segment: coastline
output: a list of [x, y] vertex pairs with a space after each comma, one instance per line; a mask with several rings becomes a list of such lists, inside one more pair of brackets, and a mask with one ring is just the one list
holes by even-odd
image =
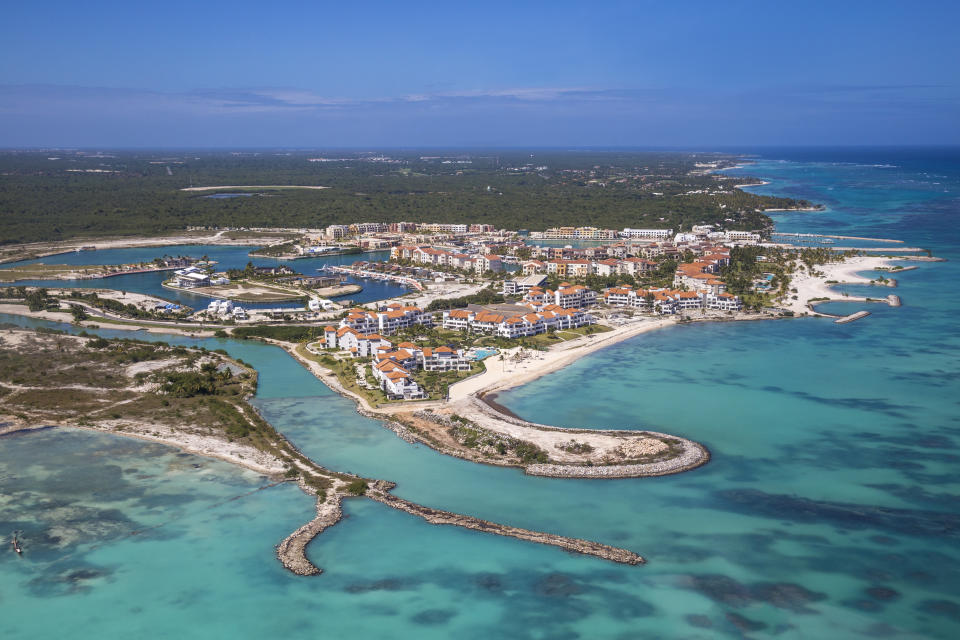
[[[825, 317], [834, 317], [815, 310], [814, 305], [824, 302], [888, 302], [885, 295], [872, 299], [861, 296], [846, 296], [837, 292], [833, 287], [846, 284], [865, 285], [875, 284], [870, 278], [860, 275], [859, 272], [880, 269], [888, 269], [898, 258], [871, 256], [855, 256], [841, 262], [815, 266], [815, 270], [823, 275], [813, 276], [807, 271], [795, 273], [791, 280], [792, 287], [797, 289], [796, 300], [790, 300], [786, 306], [797, 315], [805, 313]], [[894, 271], [881, 271], [882, 274], [897, 273]]]
[[[548, 359], [532, 368], [526, 363], [521, 371], [506, 371], [505, 367], [488, 366], [485, 372], [466, 379], [450, 387], [449, 401], [435, 400], [393, 404], [374, 408], [361, 396], [344, 388], [334, 374], [299, 351], [299, 347], [273, 340], [263, 340], [285, 350], [333, 391], [354, 401], [358, 413], [379, 421], [405, 441], [425, 444], [441, 453], [476, 463], [523, 468], [527, 474], [566, 478], [628, 478], [674, 474], [697, 468], [710, 461], [709, 451], [699, 443], [674, 435], [641, 430], [582, 429], [557, 427], [528, 422], [484, 399], [486, 394], [520, 385], [560, 369], [593, 352], [646, 332], [677, 324], [675, 319], [648, 320], [618, 328], [611, 332], [578, 338], [552, 351], [537, 353]], [[448, 433], [457, 419], [465, 420], [482, 434], [496, 440], [519, 441], [532, 445], [547, 453], [549, 461], [535, 464], [510, 458], [495, 458], [489, 451], [464, 446]], [[569, 446], [575, 439], [585, 451], [570, 451]], [[519, 347], [504, 353], [515, 355]], [[452, 391], [459, 386], [456, 396]]]
[[[165, 445], [193, 455], [215, 459], [232, 464], [271, 478], [275, 478], [287, 469], [280, 459], [249, 446], [226, 442], [216, 437], [191, 434], [176, 433], [167, 428], [165, 435], [155, 435], [129, 430], [64, 423], [39, 425], [27, 423], [6, 415], [2, 420], [9, 425], [0, 429], [0, 438], [19, 433], [25, 433], [47, 428], [62, 429], [71, 429], [102, 433]], [[160, 433], [161, 426], [153, 425], [141, 425], [155, 433]]]
[[[601, 349], [648, 332], [678, 324], [680, 319], [672, 318], [646, 318], [638, 322], [620, 326], [607, 333], [585, 336], [557, 345], [551, 350], [534, 353], [534, 362], [525, 361], [521, 364], [507, 364], [508, 356], [515, 356], [521, 348], [517, 347], [502, 351], [504, 362], [499, 366], [495, 363], [487, 368], [485, 372], [459, 382], [451, 386], [449, 392], [451, 401], [466, 399], [472, 395], [487, 394], [496, 391], [501, 391], [528, 383], [550, 373], [560, 370], [581, 358]], [[519, 367], [508, 371], [507, 367]]]

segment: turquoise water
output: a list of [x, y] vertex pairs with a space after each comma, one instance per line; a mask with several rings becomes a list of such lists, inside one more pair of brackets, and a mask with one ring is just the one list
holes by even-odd
[[[385, 260], [390, 254], [386, 251], [289, 260], [255, 257], [247, 255], [256, 247], [212, 245], [171, 245], [159, 247], [145, 247], [73, 252], [1, 265], [6, 267], [36, 263], [77, 265], [98, 264], [124, 264], [148, 262], [162, 255], [200, 257], [205, 255], [217, 262], [216, 269], [220, 271], [235, 268], [242, 269], [249, 261], [258, 266], [285, 265], [304, 275], [317, 275], [317, 269], [325, 265], [348, 265], [359, 260]], [[19, 280], [16, 285], [60, 287], [107, 288], [146, 294], [170, 300], [176, 299], [195, 309], [205, 308], [211, 299], [208, 297], [164, 288], [161, 283], [170, 277], [171, 272], [153, 272], [117, 276], [109, 278], [67, 281], [59, 280]], [[362, 292], [331, 298], [335, 300], [348, 299], [358, 303], [363, 303], [386, 299], [404, 294], [408, 290], [389, 282], [347, 277], [346, 282], [363, 286]], [[246, 308], [293, 308], [303, 306], [294, 302], [274, 302], [270, 303], [243, 303]]]
[[490, 356], [495, 355], [499, 352], [495, 349], [477, 349], [475, 355], [475, 360], [482, 360]]
[[[599, 482], [530, 478], [515, 470], [470, 464], [403, 442], [322, 385], [276, 347], [225, 340], [167, 340], [227, 349], [262, 372], [255, 403], [268, 419], [321, 464], [398, 482], [397, 494], [422, 503], [522, 526], [593, 539], [633, 549], [650, 560], [644, 567], [624, 567], [547, 548], [446, 527], [436, 527], [369, 501], [348, 501], [346, 519], [314, 542], [308, 554], [326, 573], [306, 580], [285, 573], [272, 556], [272, 545], [310, 516], [311, 502], [292, 486], [275, 487], [223, 504], [263, 484], [257, 475], [152, 445], [102, 435], [54, 430], [0, 439], [0, 528], [25, 530], [25, 557], [0, 552], [0, 637], [51, 637], [55, 630], [72, 629], [74, 637], [193, 637], [534, 638], [737, 637], [832, 638], [882, 637], [955, 638], [960, 631], [960, 567], [958, 499], [960, 338], [951, 291], [957, 276], [960, 163], [888, 152], [884, 161], [823, 151], [820, 156], [765, 161], [744, 171], [772, 181], [762, 190], [827, 202], [828, 212], [778, 214], [778, 224], [791, 231], [900, 237], [952, 259], [898, 275], [904, 307], [834, 302], [823, 310], [842, 314], [868, 307], [871, 317], [845, 326], [822, 319], [691, 325], [645, 334], [498, 398], [519, 415], [561, 425], [657, 429], [698, 439], [715, 454], [710, 464], [691, 473], [661, 478]], [[53, 542], [50, 530], [61, 501], [84, 536]], [[124, 533], [161, 525], [134, 537]]]

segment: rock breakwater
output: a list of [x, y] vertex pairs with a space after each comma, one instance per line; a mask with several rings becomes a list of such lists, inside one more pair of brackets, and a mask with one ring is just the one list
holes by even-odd
[[335, 491], [330, 491], [324, 500], [317, 503], [317, 514], [315, 518], [292, 533], [276, 547], [277, 557], [286, 569], [297, 575], [304, 576], [317, 575], [322, 573], [322, 569], [314, 565], [306, 556], [305, 550], [308, 544], [318, 535], [331, 526], [335, 525], [342, 517], [342, 511], [341, 504], [343, 495]]
[[591, 541], [524, 529], [500, 524], [465, 515], [457, 514], [412, 503], [388, 493], [396, 485], [385, 481], [375, 481], [365, 493], [371, 499], [391, 507], [419, 517], [432, 524], [457, 526], [465, 528], [557, 547], [571, 552], [594, 556], [603, 559], [623, 564], [636, 565], [646, 563], [643, 557], [631, 551]]

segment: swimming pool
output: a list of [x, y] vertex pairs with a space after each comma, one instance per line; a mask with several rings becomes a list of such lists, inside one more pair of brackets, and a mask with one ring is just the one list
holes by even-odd
[[484, 348], [480, 348], [475, 351], [474, 359], [479, 361], [484, 359], [490, 356], [498, 354], [498, 350], [494, 349]]

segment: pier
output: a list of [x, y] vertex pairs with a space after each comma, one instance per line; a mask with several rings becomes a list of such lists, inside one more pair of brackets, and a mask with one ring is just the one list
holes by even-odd
[[414, 278], [392, 274], [386, 274], [381, 272], [338, 266], [324, 266], [319, 270], [350, 275], [355, 277], [395, 282], [404, 286], [412, 287], [420, 291], [424, 290], [423, 285]]
[[773, 232], [771, 236], [802, 238], [819, 238], [836, 239], [853, 240], [872, 241], [886, 243], [896, 243], [903, 244], [902, 240], [893, 239], [861, 237], [838, 235], [803, 233], [795, 233]]
[[858, 311], [858, 312], [839, 318], [834, 321], [837, 324], [844, 324], [852, 322], [861, 319], [870, 315], [870, 311]]

